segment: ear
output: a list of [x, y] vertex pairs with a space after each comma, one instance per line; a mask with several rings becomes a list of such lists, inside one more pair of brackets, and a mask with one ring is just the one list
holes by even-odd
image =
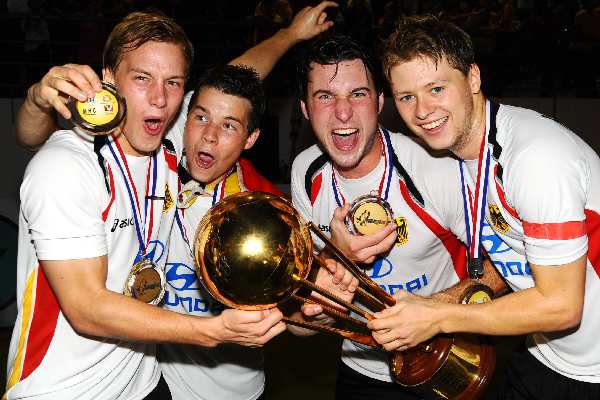
[[467, 77], [471, 90], [472, 94], [477, 94], [480, 92], [481, 88], [481, 79], [480, 70], [477, 64], [471, 64]]
[[112, 84], [114, 85], [115, 83], [114, 75], [110, 69], [106, 67], [103, 67], [102, 70], [102, 80]]
[[253, 147], [256, 141], [260, 135], [260, 129], [257, 128], [250, 134], [246, 140], [244, 147], [244, 150], [247, 150]]
[[305, 102], [302, 100], [300, 100], [300, 106], [303, 114], [306, 120], [309, 120], [309, 116], [307, 111]]
[[384, 104], [384, 94], [385, 93], [381, 92], [378, 97], [378, 114], [382, 111]]

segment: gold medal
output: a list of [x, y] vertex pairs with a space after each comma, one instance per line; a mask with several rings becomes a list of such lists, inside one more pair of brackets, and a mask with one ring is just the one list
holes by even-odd
[[462, 297], [462, 304], [479, 304], [488, 302], [492, 301], [493, 296], [493, 292], [487, 285], [481, 284], [475, 284], [466, 290]]
[[102, 90], [97, 93], [92, 97], [83, 102], [73, 99], [68, 103], [68, 107], [72, 115], [71, 121], [83, 129], [95, 133], [107, 133], [118, 126], [124, 118], [126, 110], [126, 105], [125, 101], [117, 92], [116, 88], [111, 84], [106, 82], [102, 82]]
[[152, 305], [155, 305], [161, 302], [165, 292], [166, 281], [163, 271], [153, 262], [147, 259], [143, 259], [133, 266], [127, 278], [124, 290], [124, 294], [128, 296]]
[[345, 221], [349, 231], [355, 234], [366, 235], [372, 234], [378, 232], [390, 223], [394, 221], [393, 217], [393, 213], [389, 203], [377, 195], [369, 194], [357, 198], [351, 205]]

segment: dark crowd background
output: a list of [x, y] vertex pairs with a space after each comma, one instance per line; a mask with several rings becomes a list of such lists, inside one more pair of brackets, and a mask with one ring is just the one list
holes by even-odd
[[[429, 13], [440, 15], [456, 23], [471, 34], [476, 45], [478, 60], [484, 74], [485, 91], [491, 96], [559, 96], [598, 97], [600, 90], [600, 0], [395, 0], [340, 0], [340, 8], [330, 13], [337, 31], [345, 32], [373, 49], [392, 31], [397, 20], [406, 15]], [[26, 88], [41, 77], [50, 66], [69, 62], [90, 64], [99, 70], [103, 43], [116, 22], [130, 11], [151, 8], [159, 9], [182, 24], [195, 45], [196, 51], [195, 72], [214, 63], [227, 61], [288, 24], [296, 12], [305, 6], [317, 4], [315, 0], [224, 0], [214, 1], [170, 0], [0, 0], [0, 39], [2, 54], [0, 65], [0, 97], [22, 97]], [[293, 96], [293, 63], [291, 55], [283, 60], [269, 80], [268, 93], [273, 96]]]

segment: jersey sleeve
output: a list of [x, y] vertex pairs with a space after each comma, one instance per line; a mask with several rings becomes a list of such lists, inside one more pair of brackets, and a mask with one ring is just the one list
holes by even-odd
[[177, 159], [180, 160], [183, 153], [184, 148], [183, 135], [184, 137], [185, 126], [187, 119], [187, 111], [189, 102], [194, 92], [190, 91], [185, 95], [179, 112], [172, 126], [169, 130], [167, 134], [167, 138], [172, 142], [175, 148]]
[[26, 221], [39, 260], [59, 260], [91, 258], [107, 254], [108, 249], [102, 214], [103, 208], [101, 203], [107, 198], [106, 189], [99, 168], [95, 168], [89, 155], [79, 153], [71, 150], [50, 145], [43, 148], [31, 161], [26, 171], [20, 193], [22, 213]]
[[458, 160], [448, 157], [432, 158], [432, 165], [435, 165], [435, 171], [431, 171], [430, 178], [425, 180], [425, 184], [427, 189], [427, 195], [430, 199], [431, 207], [438, 216], [442, 225], [464, 243], [466, 243], [466, 231], [464, 211]]
[[562, 265], [573, 261], [585, 254], [588, 246], [585, 221], [585, 207], [590, 175], [589, 165], [574, 141], [569, 137], [560, 136], [560, 141], [541, 138], [532, 141], [511, 159], [507, 160], [506, 177], [505, 185], [508, 198], [522, 222], [526, 255], [529, 262], [540, 265]]

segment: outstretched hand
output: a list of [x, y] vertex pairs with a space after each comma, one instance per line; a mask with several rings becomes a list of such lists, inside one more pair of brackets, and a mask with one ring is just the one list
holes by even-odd
[[395, 223], [391, 223], [387, 225], [379, 231], [370, 235], [354, 235], [348, 231], [344, 221], [350, 206], [346, 203], [343, 207], [337, 208], [334, 212], [330, 225], [331, 231], [331, 241], [348, 257], [354, 262], [370, 264], [375, 261], [376, 257], [381, 254], [387, 253], [395, 243], [397, 235], [397, 227]]
[[290, 34], [297, 42], [309, 39], [329, 29], [334, 23], [326, 20], [327, 16], [326, 9], [329, 7], [336, 7], [339, 5], [332, 1], [324, 1], [315, 6], [308, 6], [299, 11], [295, 16], [287, 29]]

